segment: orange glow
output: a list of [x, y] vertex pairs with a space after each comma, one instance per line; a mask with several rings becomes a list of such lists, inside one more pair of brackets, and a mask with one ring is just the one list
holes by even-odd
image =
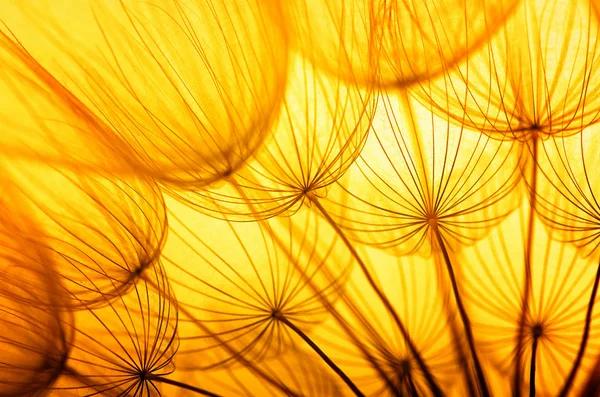
[[600, 2], [593, 0], [1, 0], [0, 7], [0, 397], [43, 396], [360, 396], [600, 396], [600, 311], [596, 304], [600, 279], [600, 61]]

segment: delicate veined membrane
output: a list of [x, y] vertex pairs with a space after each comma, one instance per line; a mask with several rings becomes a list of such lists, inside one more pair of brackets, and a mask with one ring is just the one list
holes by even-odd
[[65, 296], [60, 284], [60, 280], [54, 275], [52, 260], [41, 251], [31, 247], [21, 235], [25, 232], [35, 234], [37, 230], [26, 222], [20, 222], [20, 227], [10, 218], [12, 214], [2, 207], [3, 211], [0, 229], [0, 314], [0, 348], [2, 352], [0, 363], [0, 396], [40, 396], [46, 394], [59, 377], [69, 353], [68, 344], [73, 336], [68, 326], [71, 315], [58, 310]]
[[599, 165], [598, 156], [600, 145], [597, 138], [600, 131], [598, 126], [593, 126], [582, 131], [579, 135], [553, 140], [544, 141], [540, 149], [539, 164], [541, 184], [536, 196], [537, 210], [542, 221], [552, 229], [553, 237], [565, 243], [572, 243], [586, 256], [592, 256], [596, 261], [599, 256], [600, 250], [600, 205], [598, 200], [600, 196], [600, 176], [597, 171]]
[[133, 157], [123, 146], [119, 156], [114, 149], [114, 134], [111, 127], [98, 118], [67, 86], [51, 73], [23, 47], [11, 31], [4, 31], [0, 26], [0, 152], [3, 156], [28, 158], [50, 162], [82, 170], [99, 166], [110, 171], [133, 172], [128, 159]]
[[285, 23], [290, 27], [292, 43], [323, 69], [348, 79], [368, 83], [375, 81], [385, 86], [404, 86], [436, 76], [474, 51], [488, 40], [490, 35], [502, 25], [514, 9], [519, 0], [494, 0], [485, 2], [474, 0], [424, 0], [408, 1], [386, 0], [291, 0], [284, 3]]
[[13, 161], [10, 165], [2, 164], [7, 177], [3, 181], [5, 187], [6, 203], [19, 216], [26, 217], [39, 225], [40, 236], [31, 235], [25, 237], [32, 246], [47, 251], [54, 262], [54, 268], [68, 294], [67, 304], [73, 308], [90, 307], [96, 304], [104, 304], [111, 299], [117, 299], [135, 283], [143, 271], [157, 262], [166, 237], [167, 221], [163, 198], [155, 182], [142, 178], [122, 179], [118, 177], [92, 173], [80, 174], [35, 163]]
[[[73, 2], [70, 12], [65, 14], [53, 2], [41, 2], [30, 9], [20, 11], [27, 16], [25, 30], [15, 23], [14, 33], [44, 65], [111, 129], [112, 135], [106, 138], [115, 153], [124, 157], [137, 172], [153, 177], [170, 188], [184, 190], [208, 185], [239, 167], [260, 144], [268, 133], [274, 116], [280, 108], [287, 70], [286, 32], [272, 22], [280, 14], [277, 4], [255, 0], [243, 0], [232, 2], [221, 0], [122, 1], [109, 4], [95, 0]], [[78, 22], [73, 29], [68, 29], [72, 15], [78, 15]], [[39, 28], [31, 33], [27, 30], [33, 23]]]
[[354, 168], [331, 191], [325, 203], [344, 231], [357, 241], [385, 249], [391, 249], [400, 255], [418, 253], [429, 255], [437, 241], [432, 231], [438, 230], [450, 248], [457, 245], [468, 245], [484, 236], [492, 226], [496, 225], [518, 205], [520, 195], [516, 187], [520, 178], [521, 146], [511, 141], [505, 142], [497, 141], [479, 133], [455, 126], [435, 116], [409, 98], [389, 94], [384, 96], [373, 125], [374, 130]]
[[[328, 320], [315, 335], [315, 340], [331, 353], [333, 359], [344, 364], [343, 368], [368, 396], [407, 395], [430, 395], [429, 385], [392, 319], [357, 269], [353, 271], [347, 283], [342, 301], [336, 306], [337, 311], [357, 339], [353, 340], [332, 320]], [[448, 322], [455, 314], [445, 311], [445, 302], [448, 298], [439, 282], [436, 272], [436, 265], [432, 259], [418, 256], [399, 258], [373, 248], [365, 247], [362, 252], [382, 290], [394, 305], [397, 311], [429, 369], [444, 391], [463, 390], [458, 357], [453, 346], [453, 337]]]
[[[351, 263], [349, 254], [339, 247], [338, 239], [317, 215], [306, 209], [300, 211], [293, 217], [260, 222], [228, 222], [211, 218], [181, 205], [171, 205], [170, 239], [165, 248], [163, 261], [179, 303], [181, 316], [180, 325], [181, 347], [178, 357], [178, 368], [185, 370], [217, 369], [223, 366], [237, 366], [245, 361], [238, 361], [240, 356], [250, 362], [257, 363], [277, 357], [304, 344], [289, 324], [307, 334], [330, 315], [322, 299], [333, 305], [341, 293]], [[327, 280], [323, 274], [325, 267], [338, 276], [335, 280]]]
[[[581, 256], [572, 246], [558, 242], [554, 238], [555, 232], [544, 229], [536, 218], [531, 269], [533, 275], [529, 306], [525, 319], [525, 334], [522, 355], [522, 393], [529, 392], [533, 347], [536, 340], [535, 364], [536, 391], [541, 395], [556, 395], [563, 386], [577, 354], [583, 331], [588, 303], [596, 269], [595, 263]], [[513, 373], [516, 360], [514, 344], [518, 336], [525, 268], [524, 257], [527, 219], [524, 206], [481, 241], [460, 253], [460, 280], [480, 350], [496, 369], [502, 373], [507, 381]], [[600, 350], [600, 335], [597, 328], [593, 326], [585, 355], [572, 390], [577, 391]], [[593, 314], [594, 322], [600, 321], [600, 315], [596, 309]]]
[[230, 183], [224, 184], [219, 188], [178, 196], [183, 200], [198, 206], [199, 210], [213, 216], [236, 220], [263, 219], [278, 215], [289, 215], [298, 210], [309, 193], [321, 197], [327, 194], [328, 187], [344, 173], [358, 156], [369, 131], [376, 100], [373, 88], [361, 88], [354, 82], [341, 81], [340, 76], [325, 75], [307, 60], [296, 54], [291, 65], [286, 93], [280, 114], [273, 126], [273, 133], [247, 163], [229, 178]]
[[423, 84], [422, 89], [415, 89], [415, 93], [424, 102], [430, 104], [435, 112], [449, 115], [454, 122], [483, 132], [498, 139], [504, 139], [508, 136], [521, 141], [529, 141], [533, 135], [540, 137], [571, 135], [600, 120], [599, 92], [600, 74], [597, 64], [600, 59], [599, 26], [591, 11], [589, 2], [564, 0], [525, 0], [520, 3], [516, 11], [489, 42], [438, 79]]
[[75, 313], [74, 341], [70, 344], [70, 354], [60, 387], [57, 392], [75, 390], [86, 395], [129, 396], [147, 397], [152, 396], [160, 396], [161, 382], [175, 370], [173, 360], [178, 348], [177, 327], [178, 313], [168, 281], [161, 265], [157, 265], [144, 271], [144, 277], [133, 286], [132, 290], [115, 300], [108, 296], [104, 306], [97, 308], [90, 307]]

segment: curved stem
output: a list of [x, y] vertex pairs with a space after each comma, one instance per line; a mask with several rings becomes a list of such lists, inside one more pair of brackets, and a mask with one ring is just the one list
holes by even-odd
[[222, 397], [219, 395], [200, 388], [177, 381], [170, 379], [157, 376], [156, 377], [152, 376], [153, 377], [147, 377], [147, 380], [153, 382], [158, 382], [167, 384], [175, 386], [184, 389], [189, 390], [201, 395], [209, 397]]
[[[396, 387], [378, 362], [367, 349], [365, 345], [341, 315], [336, 311], [328, 300], [312, 282], [308, 279], [308, 285], [316, 294], [321, 303], [343, 329], [346, 335], [351, 339], [354, 344], [361, 352], [365, 358], [386, 384], [390, 393], [397, 397], [401, 397]], [[288, 258], [298, 270], [302, 271], [299, 267], [296, 258], [287, 250], [287, 246], [276, 236], [274, 236], [275, 243], [284, 250]], [[346, 295], [342, 295], [342, 299], [353, 311], [356, 316], [361, 319]], [[325, 268], [320, 270], [331, 279], [337, 277], [329, 273]]]
[[319, 201], [317, 197], [310, 193], [306, 196], [317, 208], [344, 243], [358, 264], [372, 289], [377, 295], [396, 324], [408, 346], [411, 353], [417, 362], [434, 396], [442, 396], [443, 394], [440, 388], [437, 384], [430, 371], [410, 337], [399, 316], [391, 303], [379, 287], [373, 278], [364, 262], [352, 244], [346, 236]]
[[406, 375], [407, 387], [409, 391], [409, 395], [412, 397], [418, 397], [419, 395], [418, 391], [417, 390], [416, 385], [413, 378], [411, 374], [410, 373]]
[[589, 334], [591, 326], [593, 309], [595, 302], [600, 280], [600, 263], [599, 263], [596, 274], [587, 310], [583, 334], [578, 353], [571, 370], [559, 395], [561, 397], [566, 396], [570, 389], [574, 380], [582, 360], [587, 344], [589, 338]]
[[322, 359], [358, 397], [366, 397], [351, 380], [318, 346], [301, 330], [280, 313], [273, 316], [278, 321], [279, 321], [288, 327], [308, 344]]
[[536, 356], [539, 339], [539, 335], [535, 335], [533, 340], [530, 367], [530, 375], [529, 379], [530, 385], [530, 394], [529, 392], [530, 397], [534, 397], [536, 393]]
[[533, 245], [534, 226], [534, 222], [536, 203], [537, 175], [538, 145], [538, 138], [534, 135], [532, 139], [532, 144], [533, 148], [532, 155], [532, 171], [529, 200], [530, 204], [530, 209], [528, 219], [524, 262], [525, 272], [524, 287], [521, 305], [521, 310], [519, 318], [517, 338], [516, 353], [515, 371], [514, 371], [512, 388], [513, 396], [517, 397], [521, 396], [522, 372], [521, 358], [523, 353], [523, 345], [525, 333], [525, 326], [527, 314], [529, 311], [529, 298], [531, 293], [532, 273], [531, 269]]
[[459, 291], [453, 267], [447, 250], [439, 229], [436, 226], [432, 228], [437, 240], [438, 244], [442, 252], [448, 273], [450, 279], [454, 297], [456, 302], [460, 317], [462, 321], [465, 331], [469, 348], [472, 358], [481, 395], [485, 397], [490, 396], [490, 394], [484, 372], [477, 354], [476, 351], [474, 339], [470, 322]]
[[[464, 345], [461, 341], [461, 333], [459, 330], [459, 325], [457, 320], [451, 314], [450, 299], [448, 295], [449, 292], [444, 285], [444, 294], [443, 305], [448, 317], [447, 318], [448, 326], [451, 332], [452, 337], [456, 352], [459, 366], [464, 377], [469, 396], [475, 396], [477, 395], [475, 382], [478, 382], [473, 377], [472, 371], [469, 370], [469, 366], [467, 354], [464, 348]], [[435, 263], [437, 267], [439, 264]]]

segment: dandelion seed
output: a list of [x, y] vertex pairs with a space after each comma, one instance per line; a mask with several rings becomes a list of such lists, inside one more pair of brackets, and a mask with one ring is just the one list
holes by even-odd
[[[534, 236], [532, 270], [530, 301], [526, 315], [523, 349], [519, 351], [511, 342], [520, 331], [520, 310], [523, 288], [527, 229], [523, 226], [528, 222], [527, 211], [525, 205], [482, 241], [464, 251], [461, 259], [465, 264], [461, 278], [465, 297], [468, 303], [481, 350], [505, 377], [512, 376], [517, 359], [524, 362], [519, 394], [528, 389], [530, 394], [557, 395], [568, 377], [572, 365], [578, 353], [583, 325], [586, 320], [589, 295], [593, 285], [595, 270], [588, 259], [583, 258], [571, 247], [553, 240], [555, 233], [538, 227]], [[594, 351], [598, 349], [598, 334], [594, 331], [590, 339]], [[593, 358], [589, 353], [583, 360], [589, 361]]]
[[488, 1], [484, 2], [467, 0], [403, 1], [375, 0], [319, 0], [300, 1], [292, 0], [285, 3], [284, 10], [287, 17], [284, 21], [289, 24], [292, 42], [322, 69], [340, 75], [346, 79], [367, 83], [376, 82], [385, 86], [403, 86], [426, 80], [439, 74], [486, 42], [490, 32], [500, 28], [519, 1]]
[[[344, 365], [345, 369], [367, 395], [397, 395], [429, 395], [429, 384], [402, 335], [398, 330], [394, 321], [366, 283], [361, 272], [354, 271], [345, 289], [340, 303], [336, 307], [338, 312], [355, 332], [356, 341], [349, 340], [339, 326], [328, 321], [320, 328], [321, 332], [315, 334], [316, 341], [330, 351], [334, 360]], [[457, 378], [461, 375], [458, 358], [452, 346], [453, 340], [448, 323], [448, 316], [444, 311], [444, 296], [437, 281], [436, 270], [429, 259], [415, 256], [407, 259], [392, 257], [380, 250], [366, 248], [361, 250], [362, 256], [369, 265], [371, 271], [383, 291], [395, 305], [396, 309], [423, 358], [444, 391], [459, 390]]]
[[7, 175], [5, 182], [11, 187], [6, 193], [15, 216], [27, 217], [39, 224], [41, 234], [25, 236], [31, 244], [49, 252], [55, 263], [55, 269], [65, 287], [70, 293], [70, 305], [90, 307], [95, 303], [104, 304], [111, 297], [116, 298], [131, 288], [143, 270], [151, 266], [158, 260], [166, 235], [167, 220], [162, 195], [154, 182], [142, 178], [124, 179], [98, 174], [82, 175], [37, 164], [13, 161], [9, 164], [2, 164]]
[[75, 317], [74, 340], [70, 347], [70, 354], [62, 375], [65, 380], [57, 390], [77, 390], [89, 396], [100, 395], [131, 396], [161, 396], [160, 384], [169, 384], [201, 395], [214, 397], [218, 395], [198, 387], [178, 382], [168, 377], [174, 370], [173, 360], [178, 348], [177, 327], [178, 315], [173, 295], [161, 265], [157, 264], [144, 272], [143, 276], [128, 294], [122, 295], [117, 299], [108, 299], [101, 308], [90, 308], [77, 312]]
[[[184, 189], [201, 187], [221, 179], [226, 173], [239, 167], [262, 141], [269, 131], [273, 116], [279, 108], [287, 71], [286, 33], [271, 22], [279, 13], [277, 5], [254, 0], [230, 2], [219, 0], [179, 0], [143, 2], [124, 0], [112, 5], [99, 1], [80, 1], [73, 4], [73, 10], [66, 14], [50, 1], [21, 11], [36, 28], [33, 38], [42, 40], [59, 56], [48, 63], [50, 70], [68, 85], [74, 94], [112, 130], [111, 145], [115, 152], [126, 158], [139, 173], [156, 178], [171, 189]], [[65, 20], [75, 13], [88, 25], [83, 38], [64, 28], [70, 24]], [[24, 45], [35, 47], [35, 42]]]
[[300, 208], [308, 195], [325, 196], [329, 188], [350, 166], [359, 154], [369, 129], [375, 99], [371, 90], [360, 89], [355, 83], [345, 83], [337, 77], [328, 76], [321, 73], [309, 62], [297, 55], [290, 62], [290, 75], [281, 113], [274, 125], [272, 135], [245, 166], [230, 176], [230, 182], [221, 188], [197, 192], [191, 196], [180, 193], [179, 197], [193, 205], [200, 196], [207, 205], [199, 205], [197, 209], [215, 217], [225, 217], [230, 220], [245, 220], [264, 219], [279, 215], [290, 215]]
[[[465, 326], [471, 351], [479, 378], [479, 384], [485, 394], [483, 374], [477, 359], [473, 338], [470, 334], [467, 314], [462, 306], [448, 250], [473, 243], [485, 235], [491, 227], [501, 222], [516, 206], [518, 195], [514, 191], [520, 179], [520, 147], [514, 144], [505, 145], [481, 134], [461, 128], [455, 128], [444, 120], [431, 115], [427, 110], [414, 105], [408, 97], [396, 103], [390, 95], [383, 100], [381, 127], [375, 126], [371, 142], [365, 149], [365, 156], [358, 164], [356, 172], [340, 183], [336, 193], [337, 197], [348, 195], [345, 203], [335, 203], [335, 196], [332, 191], [329, 208], [342, 228], [359, 241], [382, 248], [391, 248], [401, 255], [421, 252], [427, 255], [434, 253], [444, 259], [462, 320]], [[394, 109], [400, 106], [403, 112]]]
[[[178, 287], [179, 305], [190, 314], [191, 325], [198, 323], [208, 325], [245, 359], [258, 362], [279, 356], [300, 343], [300, 338], [324, 360], [358, 395], [362, 395], [345, 375], [310, 338], [307, 331], [326, 318], [329, 311], [320, 303], [323, 296], [334, 302], [342, 287], [349, 262], [348, 255], [339, 257], [335, 248], [336, 236], [321, 232], [314, 214], [304, 211], [302, 221], [295, 225], [288, 219], [283, 228], [267, 223], [230, 223], [208, 218], [188, 209], [184, 212], [186, 222], [172, 214], [174, 220], [171, 234], [177, 237], [165, 260], [169, 265], [171, 282]], [[197, 364], [196, 355], [222, 348], [211, 335], [198, 334], [198, 330], [189, 332], [189, 337], [181, 336], [189, 348], [182, 348], [179, 358], [188, 357], [191, 367], [208, 369], [236, 363], [238, 356], [230, 356], [214, 363], [205, 358], [203, 365]], [[330, 281], [322, 280], [321, 271], [326, 266], [335, 266], [336, 280]], [[294, 241], [296, 234], [301, 234], [300, 241]]]
[[495, 35], [489, 34], [490, 41], [478, 51], [437, 80], [423, 84], [423, 90], [415, 90], [415, 94], [433, 106], [433, 110], [447, 115], [457, 123], [502, 139], [507, 135], [526, 142], [534, 132], [544, 136], [566, 136], [577, 133], [600, 120], [600, 109], [597, 104], [598, 89], [597, 62], [600, 55], [598, 51], [598, 25], [585, 2], [527, 0], [520, 3], [516, 11]]

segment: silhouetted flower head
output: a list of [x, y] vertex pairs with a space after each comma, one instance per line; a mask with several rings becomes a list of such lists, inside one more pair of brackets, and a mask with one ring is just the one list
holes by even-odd
[[[238, 354], [250, 361], [259, 361], [279, 356], [301, 342], [288, 326], [287, 321], [304, 330], [309, 330], [326, 319], [329, 312], [320, 301], [325, 298], [334, 303], [341, 292], [350, 263], [349, 255], [338, 248], [337, 239], [315, 214], [304, 210], [295, 215], [293, 221], [289, 218], [267, 222], [232, 223], [213, 219], [180, 206], [172, 206], [179, 215], [172, 217], [169, 245], [166, 249], [167, 255], [164, 261], [181, 307], [188, 318], [182, 319], [181, 337], [180, 368], [213, 368], [225, 364], [236, 364]], [[322, 276], [325, 266], [337, 275], [335, 280], [327, 280]], [[238, 352], [234, 356], [223, 353], [222, 343], [226, 343]], [[197, 327], [198, 322], [213, 331], [211, 335]], [[217, 334], [223, 342], [212, 337]]]
[[514, 209], [519, 195], [515, 188], [520, 178], [521, 147], [510, 142], [503, 144], [477, 132], [453, 126], [443, 119], [431, 115], [426, 109], [415, 104], [411, 99], [389, 95], [384, 98], [371, 136], [356, 167], [332, 191], [326, 203], [344, 230], [358, 241], [384, 248], [393, 248], [398, 254], [430, 253], [435, 240], [431, 233], [438, 230], [449, 245], [470, 244], [485, 235], [491, 226], [497, 224]]
[[79, 174], [42, 165], [23, 162], [15, 162], [2, 168], [8, 173], [5, 181], [8, 187], [7, 196], [16, 216], [27, 217], [40, 225], [40, 235], [26, 236], [31, 244], [49, 251], [53, 259], [56, 271], [65, 287], [73, 297], [68, 300], [70, 305], [104, 303], [111, 297], [115, 298], [130, 288], [144, 269], [151, 266], [158, 260], [166, 235], [167, 221], [162, 195], [154, 181], [141, 178], [122, 179], [118, 177], [99, 174]]
[[[268, 134], [273, 117], [280, 108], [287, 72], [286, 32], [271, 21], [280, 15], [279, 7], [273, 3], [256, 0], [241, 0], [233, 2], [218, 0], [121, 1], [109, 4], [102, 1], [78, 1], [72, 2], [69, 15], [63, 14], [55, 2], [42, 1], [33, 8], [12, 12], [28, 21], [27, 26], [36, 28], [22, 31], [15, 27], [15, 34], [35, 56], [44, 60], [48, 53], [61, 54], [50, 62], [43, 63], [103, 124], [103, 138], [116, 155], [125, 159], [133, 170], [156, 179], [173, 189], [185, 189], [208, 185], [240, 166]], [[86, 38], [67, 28], [75, 14]]]
[[178, 349], [177, 326], [178, 315], [176, 305], [162, 266], [157, 265], [145, 271], [142, 279], [134, 286], [132, 290], [116, 299], [107, 299], [102, 307], [78, 311], [75, 316], [74, 339], [70, 346], [70, 354], [63, 372], [64, 381], [56, 391], [75, 389], [86, 395], [131, 396], [160, 396], [160, 380], [174, 371], [173, 359]]
[[[199, 210], [212, 216], [236, 220], [264, 219], [278, 215], [289, 215], [298, 210], [309, 194], [321, 197], [327, 194], [328, 187], [341, 177], [359, 155], [369, 130], [376, 101], [372, 88], [361, 88], [354, 82], [344, 82], [339, 77], [324, 74], [308, 61], [297, 54], [290, 61], [289, 79], [282, 109], [273, 127], [273, 133], [247, 163], [232, 176], [231, 183], [225, 184], [218, 189], [212, 189], [189, 195], [180, 194], [180, 198], [192, 204], [199, 203]], [[252, 209], [248, 212], [248, 202]]]
[[[512, 373], [516, 360], [522, 360], [523, 381], [523, 392], [528, 391], [532, 358], [536, 364], [536, 386], [541, 395], [556, 395], [561, 390], [577, 353], [585, 321], [586, 311], [596, 269], [593, 263], [579, 255], [574, 248], [553, 240], [553, 232], [549, 232], [538, 224], [533, 241], [531, 292], [526, 313], [522, 357], [516, 357], [515, 345], [518, 335], [519, 317], [523, 296], [526, 225], [525, 207], [524, 206], [484, 239], [463, 252], [459, 260], [461, 264], [461, 284], [470, 314], [479, 348], [490, 363], [506, 380]], [[585, 378], [585, 372], [600, 347], [600, 333], [593, 327], [580, 375], [575, 380], [575, 390]], [[593, 314], [594, 321], [598, 321], [599, 316], [596, 309]]]
[[449, 115], [454, 122], [485, 133], [495, 138], [503, 140], [507, 138], [528, 142], [533, 137], [565, 136], [578, 133], [584, 128], [600, 120], [598, 63], [600, 55], [599, 48], [599, 26], [591, 12], [589, 2], [564, 0], [526, 0], [519, 3], [516, 11], [496, 33], [490, 30], [488, 42], [437, 80], [423, 83], [423, 90], [415, 90], [416, 94], [432, 105], [434, 111]]

